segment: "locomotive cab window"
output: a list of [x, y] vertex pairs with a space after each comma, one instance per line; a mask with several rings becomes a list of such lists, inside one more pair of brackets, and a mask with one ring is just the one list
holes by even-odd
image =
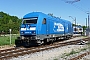
[[44, 18], [42, 22], [42, 24], [46, 24], [46, 19]]
[[74, 31], [77, 31], [77, 28], [74, 28]]
[[83, 30], [81, 28], [78, 30]]
[[37, 22], [38, 18], [30, 18], [26, 19], [23, 19], [22, 24], [37, 24]]

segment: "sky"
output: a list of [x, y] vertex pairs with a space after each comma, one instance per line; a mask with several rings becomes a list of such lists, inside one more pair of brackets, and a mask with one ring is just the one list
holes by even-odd
[[[50, 13], [54, 13], [52, 14], [57, 17], [62, 17], [60, 18], [73, 22], [71, 23], [75, 23], [74, 19], [75, 19], [76, 16], [76, 22], [77, 24], [86, 25], [86, 18], [88, 17], [87, 12], [89, 11], [90, 13], [90, 0], [81, 0], [72, 4], [70, 3], [66, 3], [66, 1], [75, 1], [73, 0], [0, 0], [0, 11], [2, 11], [12, 16], [16, 16], [20, 18], [23, 18], [24, 15], [31, 12], [42, 12], [46, 14]], [[69, 17], [70, 16], [72, 17]]]

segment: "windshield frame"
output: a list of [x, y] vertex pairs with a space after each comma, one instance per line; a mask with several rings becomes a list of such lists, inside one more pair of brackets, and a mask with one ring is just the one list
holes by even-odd
[[[32, 17], [30, 18], [23, 18], [22, 23], [22, 24], [37, 24], [38, 18], [39, 17]], [[31, 22], [31, 23], [24, 23], [25, 20], [31, 20]], [[32, 23], [32, 21], [34, 21], [34, 23]], [[36, 20], [37, 21], [35, 21], [35, 20]]]

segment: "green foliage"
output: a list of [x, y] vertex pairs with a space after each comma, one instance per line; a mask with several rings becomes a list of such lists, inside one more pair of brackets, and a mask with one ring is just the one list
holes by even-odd
[[87, 27], [86, 26], [82, 26], [84, 31], [85, 30], [86, 30]]
[[10, 15], [3, 12], [0, 12], [0, 33], [7, 33], [5, 34], [9, 33], [9, 29], [12, 29], [12, 33], [18, 33], [19, 32], [19, 28], [21, 23], [21, 19], [20, 19], [16, 16], [10, 16]]

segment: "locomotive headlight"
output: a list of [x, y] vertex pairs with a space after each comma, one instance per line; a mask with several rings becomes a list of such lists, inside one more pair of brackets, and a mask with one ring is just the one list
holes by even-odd
[[24, 32], [21, 32], [22, 35]]
[[35, 32], [34, 31], [34, 33], [35, 33]]
[[36, 27], [30, 27], [30, 30], [36, 30]]
[[21, 36], [21, 39], [24, 39], [24, 36]]
[[21, 30], [26, 30], [26, 28], [21, 28]]

